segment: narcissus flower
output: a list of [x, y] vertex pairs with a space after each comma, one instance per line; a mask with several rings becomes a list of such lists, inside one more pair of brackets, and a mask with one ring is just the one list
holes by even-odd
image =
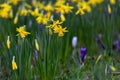
[[78, 5], [78, 9], [75, 14], [78, 15], [76, 14], [84, 15], [86, 11], [87, 12], [90, 13], [91, 12], [91, 8], [89, 4], [86, 2], [80, 2]]
[[105, 0], [89, 0], [88, 3], [89, 4], [93, 5], [91, 6], [97, 6], [95, 5], [100, 4]]
[[52, 12], [51, 14], [51, 12], [47, 12], [45, 16], [46, 16], [46, 18], [50, 19], [51, 17]]
[[80, 8], [81, 8], [85, 11], [87, 12], [91, 12], [91, 8], [89, 4], [87, 2], [83, 2], [79, 4]]
[[36, 21], [38, 24], [42, 24], [46, 25], [49, 20], [47, 17], [42, 14], [38, 14], [40, 15], [36, 18]]
[[17, 5], [18, 4], [20, 0], [7, 0], [14, 5]]
[[116, 71], [116, 68], [114, 66], [110, 66], [110, 67], [112, 71]]
[[64, 22], [66, 19], [64, 15], [62, 13], [60, 16], [62, 22]]
[[18, 15], [17, 13], [13, 21], [14, 24], [17, 24], [18, 20]]
[[59, 38], [60, 37], [64, 36], [64, 33], [69, 31], [65, 29], [68, 29], [66, 27], [64, 28], [60, 25], [64, 22], [60, 22], [58, 19], [57, 21], [53, 21], [53, 24], [52, 24], [46, 27], [52, 29], [53, 29], [54, 33], [58, 33]]
[[10, 49], [10, 37], [8, 35], [7, 42], [7, 48]]
[[12, 70], [17, 70], [18, 69], [17, 65], [15, 61], [15, 56], [13, 56], [12, 65]]
[[57, 7], [58, 7], [65, 4], [65, 0], [59, 0], [55, 2], [54, 6]]
[[39, 50], [39, 45], [37, 39], [35, 39], [35, 47], [38, 52]]
[[41, 15], [39, 13], [39, 9], [37, 8], [35, 8], [34, 11], [30, 11], [31, 15], [35, 17]]
[[83, 15], [85, 14], [84, 10], [81, 8], [79, 8], [75, 14], [78, 15], [78, 14]]
[[116, 5], [116, 0], [110, 0], [110, 4], [114, 5], [115, 3]]
[[18, 28], [16, 28], [16, 31], [20, 33], [17, 34], [18, 37], [20, 35], [21, 38], [24, 38], [29, 34], [31, 33], [25, 31], [25, 26], [25, 25]]
[[70, 0], [74, 3], [82, 2], [82, 0]]
[[109, 4], [108, 5], [108, 14], [111, 14], [112, 12], [112, 10]]
[[11, 10], [9, 14], [9, 17], [12, 18], [13, 18], [13, 10]]
[[9, 18], [10, 16], [10, 12], [12, 8], [12, 6], [6, 3], [2, 3], [4, 4], [0, 4], [0, 17], [5, 18]]
[[44, 6], [44, 10], [49, 12], [53, 11], [53, 8], [51, 4], [46, 5], [48, 6]]
[[70, 12], [72, 12], [72, 10], [74, 7], [66, 5], [62, 5], [60, 6], [55, 8], [55, 10], [57, 13], [68, 14]]
[[68, 29], [66, 27], [64, 28], [63, 29], [61, 25], [59, 25], [53, 29], [54, 31], [54, 33], [58, 33], [59, 38], [60, 37], [64, 36], [64, 33], [69, 31], [65, 29]]
[[20, 10], [19, 8], [18, 14], [21, 16], [27, 16], [28, 14], [28, 10], [23, 6]]

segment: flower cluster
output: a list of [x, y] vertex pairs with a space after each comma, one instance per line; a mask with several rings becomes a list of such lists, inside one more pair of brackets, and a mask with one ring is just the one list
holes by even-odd
[[61, 24], [63, 23], [58, 20], [56, 21], [54, 21], [53, 24], [52, 24], [48, 26], [47, 27], [47, 28], [52, 29], [54, 33], [58, 33], [58, 36], [62, 37], [63, 35], [64, 37], [64, 32], [68, 32], [68, 29], [67, 31], [65, 26], [65, 28], [62, 28]]
[[4, 4], [0, 4], [0, 17], [5, 18], [11, 18], [12, 16], [12, 6], [6, 3], [2, 3]]

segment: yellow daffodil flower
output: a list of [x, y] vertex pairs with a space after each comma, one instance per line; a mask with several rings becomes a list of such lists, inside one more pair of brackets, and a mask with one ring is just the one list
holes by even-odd
[[55, 7], [58, 7], [65, 4], [65, 0], [59, 0], [57, 1], [56, 1], [55, 5], [54, 3]]
[[38, 52], [39, 50], [39, 45], [37, 41], [37, 39], [35, 39], [35, 47]]
[[13, 10], [11, 10], [9, 14], [10, 18], [13, 18]]
[[93, 6], [97, 6], [95, 5], [100, 4], [105, 0], [89, 0], [88, 3], [89, 4]]
[[0, 4], [0, 8], [1, 7], [3, 11], [8, 12], [12, 9], [12, 6], [6, 3], [2, 3], [4, 4]]
[[13, 56], [12, 65], [12, 70], [17, 70], [18, 69], [17, 65], [15, 61], [15, 56]]
[[66, 27], [64, 28], [63, 29], [61, 25], [59, 25], [53, 29], [54, 31], [54, 33], [58, 33], [59, 38], [60, 37], [64, 36], [64, 32], [68, 32], [68, 30], [66, 30]]
[[108, 5], [108, 13], [111, 14], [112, 12], [112, 10], [109, 4]]
[[43, 25], [47, 24], [48, 20], [49, 22], [49, 19], [45, 17], [41, 14], [42, 15], [39, 15], [36, 19], [37, 23], [40, 24], [45, 24]]
[[84, 10], [81, 8], [79, 8], [75, 14], [78, 15], [78, 14], [83, 15], [85, 14]]
[[50, 20], [48, 18], [44, 17], [42, 20], [42, 24], [45, 24], [43, 25], [48, 24], [46, 23]]
[[110, 4], [114, 5], [115, 3], [116, 5], [116, 0], [110, 0]]
[[51, 12], [47, 12], [46, 14], [46, 18], [50, 19], [51, 17]]
[[20, 33], [17, 34], [18, 37], [19, 34], [21, 38], [24, 38], [29, 34], [31, 33], [25, 31], [25, 26], [25, 25], [18, 28], [16, 28], [16, 31]]
[[35, 17], [39, 16], [40, 15], [38, 7], [37, 9], [36, 7], [34, 11], [30, 11], [31, 15]]
[[[51, 30], [51, 34], [52, 34], [52, 30], [54, 31], [54, 33], [58, 33], [58, 35], [60, 37], [64, 36], [64, 33], [69, 31], [65, 29], [68, 29], [66, 27], [65, 28], [62, 28], [61, 24], [64, 23], [59, 21], [59, 20], [53, 22], [54, 23], [48, 26], [45, 27], [50, 29], [49, 30]], [[51, 30], [51, 29], [53, 29]]]
[[62, 22], [64, 22], [66, 19], [64, 15], [62, 13], [60, 16]]
[[38, 24], [42, 23], [43, 16], [41, 15], [37, 17], [36, 20]]
[[18, 15], [17, 13], [13, 21], [14, 24], [17, 24], [18, 20]]
[[10, 37], [8, 35], [7, 42], [7, 48], [10, 49]]
[[17, 5], [18, 4], [20, 0], [7, 0], [14, 5]]
[[10, 16], [9, 15], [12, 8], [13, 7], [6, 3], [2, 3], [4, 4], [0, 4], [0, 9], [1, 7], [0, 12], [0, 17], [5, 18], [9, 18]]
[[59, 12], [63, 14], [69, 14], [67, 13], [72, 12], [72, 10], [74, 7], [66, 5], [62, 5], [60, 6], [55, 8], [55, 10], [58, 14]]
[[26, 8], [24, 7], [23, 7], [20, 9], [19, 10], [18, 14], [21, 16], [27, 16], [28, 14], [28, 12]]
[[49, 12], [53, 11], [53, 7], [49, 4], [46, 6], [44, 6], [44, 10]]
[[110, 67], [112, 71], [116, 71], [116, 68], [114, 66], [110, 66]]

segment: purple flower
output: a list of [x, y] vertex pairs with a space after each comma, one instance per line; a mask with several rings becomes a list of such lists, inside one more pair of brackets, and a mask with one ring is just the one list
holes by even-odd
[[119, 42], [117, 39], [113, 44], [113, 49], [117, 51], [120, 51], [120, 47]]
[[104, 14], [106, 17], [108, 13], [107, 12], [107, 8], [105, 6], [104, 10]]
[[80, 50], [80, 54], [82, 63], [84, 63], [85, 57], [86, 57], [87, 49], [85, 48], [81, 48]]
[[36, 49], [34, 52], [36, 60], [38, 60], [38, 51]]
[[102, 50], [105, 50], [105, 46], [102, 42], [101, 45]]
[[106, 18], [107, 16], [110, 17], [111, 17], [112, 13], [109, 14], [108, 11], [107, 7], [105, 7], [103, 12]]

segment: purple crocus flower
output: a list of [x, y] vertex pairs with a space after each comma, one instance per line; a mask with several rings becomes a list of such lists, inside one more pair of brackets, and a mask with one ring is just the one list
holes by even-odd
[[101, 46], [102, 50], [105, 50], [105, 46], [104, 43], [101, 43]]
[[106, 17], [108, 13], [107, 12], [107, 8], [105, 6], [104, 10], [104, 14]]
[[38, 51], [36, 49], [34, 52], [36, 60], [38, 60]]
[[84, 63], [85, 57], [86, 57], [87, 49], [88, 48], [81, 48], [80, 50], [80, 54], [82, 63]]
[[117, 51], [120, 51], [120, 47], [119, 42], [117, 39], [113, 44], [113, 49]]
[[105, 7], [103, 12], [104, 12], [105, 17], [108, 17], [106, 16], [111, 17], [112, 13], [110, 14], [109, 15], [107, 7]]

